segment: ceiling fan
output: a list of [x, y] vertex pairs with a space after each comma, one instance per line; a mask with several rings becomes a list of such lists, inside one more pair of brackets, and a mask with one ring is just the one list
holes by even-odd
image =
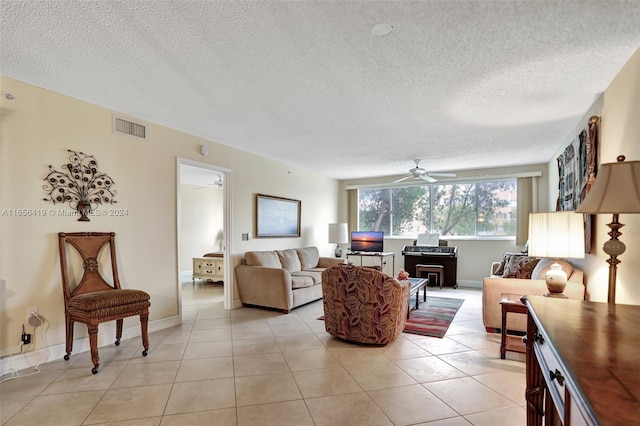
[[437, 172], [429, 173], [423, 168], [419, 166], [421, 159], [414, 159], [415, 167], [409, 169], [410, 175], [395, 181], [392, 183], [398, 183], [410, 179], [420, 179], [430, 183], [436, 182], [438, 180], [431, 176], [444, 177], [456, 177], [456, 175], [452, 173], [435, 173]]
[[224, 186], [223, 181], [222, 175], [219, 175], [217, 181], [212, 181], [214, 182], [209, 181], [202, 183], [200, 187], [199, 187], [195, 189], [215, 188], [220, 189]]

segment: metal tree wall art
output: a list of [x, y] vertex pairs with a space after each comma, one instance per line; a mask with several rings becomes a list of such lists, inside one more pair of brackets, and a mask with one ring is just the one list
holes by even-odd
[[112, 178], [105, 173], [99, 171], [97, 161], [93, 155], [89, 155], [79, 152], [68, 150], [70, 154], [68, 163], [61, 166], [64, 171], [57, 171], [49, 164], [50, 171], [44, 180], [48, 183], [42, 187], [47, 192], [48, 198], [44, 198], [45, 201], [51, 201], [55, 204], [60, 203], [68, 203], [70, 207], [80, 213], [79, 221], [90, 221], [88, 215], [100, 204], [112, 204], [116, 202], [114, 198], [116, 191], [111, 189], [114, 183]]

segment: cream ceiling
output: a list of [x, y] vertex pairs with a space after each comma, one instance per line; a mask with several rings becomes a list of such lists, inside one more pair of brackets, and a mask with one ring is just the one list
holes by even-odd
[[[0, 74], [137, 117], [340, 179], [404, 174], [418, 157], [429, 172], [548, 162], [582, 117], [640, 45], [640, 1], [254, 1], [0, 1]], [[380, 38], [372, 35], [371, 28], [380, 23], [392, 24], [393, 32]]]

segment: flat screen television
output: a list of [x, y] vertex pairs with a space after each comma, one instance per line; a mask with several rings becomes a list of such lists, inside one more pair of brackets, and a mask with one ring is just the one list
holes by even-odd
[[384, 232], [380, 231], [351, 231], [351, 245], [350, 250], [353, 252], [383, 252], [383, 242]]

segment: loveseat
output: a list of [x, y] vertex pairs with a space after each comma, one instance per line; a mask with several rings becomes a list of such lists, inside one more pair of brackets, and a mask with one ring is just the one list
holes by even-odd
[[[517, 253], [506, 253], [501, 262], [494, 262], [491, 267], [491, 275], [483, 279], [482, 309], [484, 326], [487, 332], [500, 332], [502, 321], [500, 299], [502, 293], [507, 293], [523, 295], [545, 295], [548, 291], [544, 278], [554, 260], [546, 258], [541, 259], [529, 257], [525, 254]], [[568, 278], [567, 286], [563, 292], [569, 299], [585, 300], [585, 287], [583, 281], [583, 272], [562, 259], [558, 261]], [[510, 314], [507, 318], [507, 330], [526, 332], [526, 315]]]
[[327, 268], [344, 262], [343, 258], [320, 257], [317, 247], [302, 248], [271, 251], [250, 251], [245, 253], [245, 257], [235, 269], [237, 286], [243, 306], [253, 305], [278, 309], [288, 314], [293, 308], [322, 298], [322, 272]]

